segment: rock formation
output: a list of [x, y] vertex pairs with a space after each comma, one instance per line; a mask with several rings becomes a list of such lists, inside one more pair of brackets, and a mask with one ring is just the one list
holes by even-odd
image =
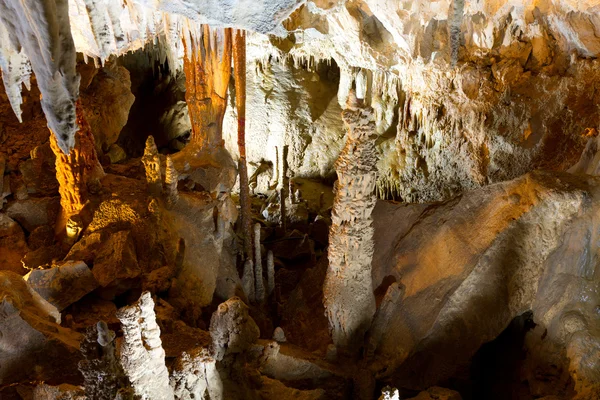
[[77, 104], [77, 123], [78, 129], [74, 138], [73, 148], [68, 154], [64, 154], [59, 142], [53, 134], [50, 139], [51, 147], [56, 157], [56, 174], [59, 185], [59, 190], [61, 198], [62, 220], [57, 227], [66, 226], [66, 222], [69, 218], [78, 214], [86, 204], [88, 193], [88, 186], [103, 176], [104, 172], [99, 162], [94, 143], [94, 139], [89, 125], [85, 119], [81, 106]]
[[133, 395], [128, 378], [125, 375], [122, 367], [117, 357], [114, 341], [115, 337], [115, 333], [107, 328], [107, 324], [103, 321], [99, 321], [97, 324], [87, 329], [85, 337], [81, 344], [81, 350], [84, 358], [79, 364], [79, 369], [84, 377], [85, 394], [90, 398], [101, 400], [114, 400], [118, 394], [122, 396]]
[[323, 289], [324, 302], [332, 333], [334, 344], [347, 351], [357, 353], [361, 345], [375, 311], [375, 299], [372, 292], [371, 271], [371, 261], [373, 254], [373, 230], [371, 214], [376, 202], [375, 188], [376, 178], [376, 157], [375, 143], [376, 135], [372, 109], [360, 107], [359, 100], [351, 95], [348, 101], [348, 108], [343, 115], [348, 132], [347, 142], [336, 164], [338, 180], [335, 184], [335, 198], [332, 213], [332, 225], [330, 231], [330, 244], [328, 252], [329, 266]]
[[165, 364], [165, 353], [162, 347], [160, 337], [160, 330], [157, 324], [154, 309], [154, 303], [149, 292], [144, 292], [137, 303], [123, 308], [118, 311], [117, 316], [121, 322], [124, 335], [120, 350], [121, 365], [134, 390], [134, 394], [144, 399], [174, 399], [173, 390], [169, 383], [169, 374]]
[[510, 399], [596, 400], [600, 398], [600, 351], [598, 251], [600, 196], [600, 91], [600, 3], [596, 0], [350, 0], [159, 0], [1, 0], [0, 11], [0, 399], [333, 399]]

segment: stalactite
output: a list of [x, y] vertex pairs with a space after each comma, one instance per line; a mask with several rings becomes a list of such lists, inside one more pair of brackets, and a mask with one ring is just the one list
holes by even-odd
[[280, 180], [279, 152], [279, 148], [275, 145], [275, 158], [274, 179], [274, 184], [270, 185], [273, 187], [278, 187]]
[[251, 259], [247, 259], [244, 264], [244, 268], [242, 278], [242, 286], [247, 299], [250, 304], [256, 301], [255, 286], [254, 264]]
[[186, 97], [192, 128], [191, 144], [195, 145], [203, 149], [218, 147], [223, 145], [222, 134], [222, 125], [226, 107], [227, 91], [231, 73], [232, 47], [232, 38], [231, 29], [217, 29], [213, 30], [207, 25], [203, 25], [201, 33], [184, 35], [185, 48], [184, 69], [186, 77]]
[[[69, 154], [76, 145], [77, 119], [76, 103], [79, 96], [79, 75], [76, 70], [76, 51], [71, 30], [68, 1], [35, 1], [5, 0], [0, 3], [0, 20], [8, 32], [10, 39], [5, 42], [3, 35], [0, 35], [0, 48], [10, 47], [12, 52], [17, 52], [31, 60], [31, 68], [35, 75], [38, 86], [42, 95], [41, 104], [49, 127], [55, 137], [54, 146], [60, 148], [64, 154]], [[15, 109], [21, 98], [15, 98], [18, 87], [13, 87], [8, 91]], [[12, 57], [10, 63], [0, 61], [0, 66], [3, 70], [8, 66], [14, 68], [17, 60]], [[25, 73], [28, 68], [22, 65], [25, 61], [21, 58], [18, 62]], [[12, 84], [21, 83], [19, 79], [12, 79]], [[5, 57], [0, 53], [0, 60]]]
[[330, 232], [328, 256], [329, 264], [324, 286], [324, 303], [332, 332], [334, 344], [349, 353], [358, 352], [375, 311], [375, 300], [372, 289], [371, 266], [374, 244], [373, 238], [374, 232], [371, 214], [376, 202], [374, 190], [377, 177], [377, 156], [375, 144], [376, 134], [373, 110], [369, 107], [362, 106], [351, 91], [349, 97], [347, 107], [342, 116], [348, 132], [347, 142], [335, 165], [338, 177], [334, 187], [335, 195]]
[[78, 214], [84, 207], [88, 197], [88, 186], [99, 180], [105, 174], [98, 159], [90, 126], [85, 119], [83, 110], [78, 102], [76, 108], [76, 118], [79, 128], [75, 136], [75, 145], [68, 155], [63, 152], [55, 136], [50, 134], [50, 145], [56, 157], [56, 176], [59, 183], [59, 191], [62, 211], [60, 219], [56, 225], [57, 232], [62, 231], [70, 217]]
[[265, 299], [265, 291], [263, 277], [262, 261], [261, 252], [261, 226], [258, 222], [254, 226], [254, 239], [255, 267], [255, 279], [256, 301], [259, 303], [263, 303]]
[[236, 30], [233, 36], [233, 54], [236, 100], [238, 124], [238, 147], [239, 153], [238, 168], [240, 188], [240, 198], [241, 218], [242, 232], [246, 259], [252, 259], [251, 213], [248, 173], [246, 160], [245, 131], [246, 99], [246, 35], [245, 31]]
[[451, 49], [451, 65], [454, 66], [457, 64], [459, 56], [459, 52], [461, 44], [461, 28], [464, 11], [464, 0], [453, 0], [449, 12], [449, 22], [448, 26], [449, 32], [449, 40]]
[[268, 281], [267, 279], [268, 284], [267, 286], [268, 290], [267, 295], [270, 296], [273, 292], [275, 288], [275, 278], [274, 257], [273, 253], [270, 249], [267, 253], [267, 269]]

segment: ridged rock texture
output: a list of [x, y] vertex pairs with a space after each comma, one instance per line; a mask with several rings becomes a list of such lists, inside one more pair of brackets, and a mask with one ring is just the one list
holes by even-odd
[[81, 106], [77, 103], [77, 123], [78, 129], [75, 135], [73, 147], [68, 154], [64, 154], [55, 135], [50, 136], [50, 145], [56, 157], [55, 166], [61, 200], [62, 214], [62, 221], [57, 225], [57, 229], [65, 225], [67, 220], [72, 216], [77, 215], [83, 208], [87, 200], [88, 184], [95, 180], [97, 181], [105, 174], [99, 162], [91, 130], [84, 116]]
[[[536, 172], [509, 182], [492, 185], [441, 204], [427, 205], [406, 205], [380, 202], [373, 212], [375, 231], [375, 255], [373, 261], [373, 284], [379, 293], [390, 284], [371, 331], [372, 335], [373, 370], [382, 378], [386, 377], [405, 387], [424, 389], [453, 375], [462, 366], [466, 365], [484, 342], [497, 337], [514, 318], [532, 310], [535, 326], [525, 337], [527, 381], [533, 396], [564, 395], [573, 389], [581, 399], [592, 399], [600, 394], [599, 358], [600, 346], [597, 306], [599, 298], [596, 235], [599, 183], [596, 177]], [[386, 334], [378, 334], [382, 323]]]
[[334, 186], [335, 197], [332, 212], [332, 223], [329, 235], [329, 247], [328, 251], [329, 265], [323, 289], [324, 303], [330, 326], [334, 344], [342, 349], [351, 353], [358, 353], [375, 311], [375, 298], [372, 291], [371, 270], [371, 262], [373, 254], [373, 230], [371, 214], [376, 203], [375, 187], [377, 175], [376, 165], [377, 157], [375, 146], [376, 134], [372, 108], [359, 106], [359, 101], [352, 94], [343, 116], [348, 132], [347, 142], [336, 163], [338, 178]]
[[174, 399], [173, 390], [169, 383], [169, 374], [165, 362], [165, 354], [160, 337], [160, 329], [157, 324], [154, 309], [154, 302], [149, 292], [144, 292], [136, 304], [122, 308], [118, 311], [117, 316], [122, 324], [123, 340], [120, 350], [120, 357], [124, 372], [131, 382], [135, 395], [143, 399], [170, 400]]

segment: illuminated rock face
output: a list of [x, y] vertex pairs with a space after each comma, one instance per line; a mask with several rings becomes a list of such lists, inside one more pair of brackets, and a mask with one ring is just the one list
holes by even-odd
[[50, 141], [51, 147], [56, 157], [55, 165], [56, 167], [56, 176], [59, 183], [59, 192], [61, 197], [62, 217], [63, 222], [58, 224], [58, 228], [65, 224], [69, 217], [76, 215], [84, 208], [87, 198], [88, 184], [92, 184], [104, 175], [103, 170], [99, 162], [91, 130], [85, 119], [81, 106], [77, 105], [77, 122], [79, 129], [76, 134], [74, 147], [67, 155], [63, 153], [55, 136], [51, 134]]
[[336, 164], [338, 180], [335, 184], [335, 193], [328, 251], [329, 265], [323, 289], [324, 303], [329, 321], [333, 340], [336, 346], [354, 353], [358, 352], [375, 311], [375, 298], [372, 291], [371, 272], [371, 261], [373, 254], [373, 230], [371, 214], [377, 199], [375, 193], [376, 174], [375, 127], [372, 109], [359, 107], [357, 99], [351, 99], [348, 104], [348, 108], [342, 115], [348, 131], [347, 142]]
[[373, 213], [375, 232], [375, 255], [373, 261], [373, 286], [380, 289], [395, 280], [402, 291], [393, 296], [395, 282], [388, 289], [390, 299], [382, 301], [379, 311], [383, 319], [375, 318], [373, 334], [385, 327], [385, 333], [377, 337], [372, 364], [382, 376], [387, 376], [404, 387], [427, 388], [451, 375], [462, 365], [466, 365], [481, 345], [500, 334], [514, 318], [530, 310], [536, 327], [526, 335], [528, 380], [532, 392], [539, 396], [561, 393], [574, 381], [574, 388], [582, 397], [599, 390], [598, 362], [596, 356], [600, 348], [599, 329], [596, 305], [599, 299], [596, 236], [599, 187], [596, 177], [536, 172], [512, 181], [490, 186], [441, 204], [410, 206], [381, 202]]

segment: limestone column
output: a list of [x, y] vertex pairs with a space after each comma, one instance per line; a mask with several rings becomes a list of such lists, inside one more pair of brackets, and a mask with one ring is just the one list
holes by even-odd
[[233, 53], [236, 102], [238, 125], [238, 145], [239, 153], [238, 168], [240, 191], [240, 200], [242, 232], [244, 243], [244, 250], [246, 259], [252, 259], [251, 209], [245, 145], [245, 127], [246, 105], [246, 31], [236, 30], [233, 36]]
[[335, 197], [332, 213], [332, 224], [329, 234], [329, 265], [324, 285], [324, 303], [334, 343], [339, 348], [347, 353], [355, 353], [359, 351], [376, 309], [376, 305], [372, 287], [371, 267], [374, 245], [372, 219], [371, 214], [376, 203], [375, 185], [377, 176], [376, 164], [377, 160], [375, 144], [376, 128], [372, 108], [363, 106], [354, 93], [350, 93], [347, 104], [342, 116], [348, 132], [346, 144], [335, 164], [338, 178], [334, 186]]

